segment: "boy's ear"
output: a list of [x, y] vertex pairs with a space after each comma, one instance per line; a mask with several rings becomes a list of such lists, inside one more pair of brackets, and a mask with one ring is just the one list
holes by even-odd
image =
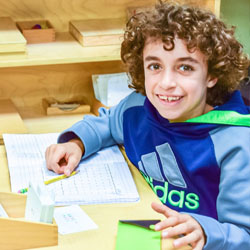
[[208, 80], [207, 87], [210, 88], [214, 87], [216, 84], [218, 80], [218, 78], [215, 78], [210, 76]]

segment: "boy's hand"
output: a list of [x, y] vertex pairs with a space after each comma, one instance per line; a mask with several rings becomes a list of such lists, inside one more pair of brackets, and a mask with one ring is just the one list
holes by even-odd
[[157, 231], [164, 230], [162, 233], [162, 238], [169, 238], [184, 235], [183, 237], [180, 237], [173, 242], [175, 248], [177, 248], [188, 245], [191, 245], [193, 250], [202, 250], [205, 243], [205, 236], [202, 228], [198, 222], [194, 218], [187, 214], [183, 214], [171, 209], [164, 205], [155, 203], [153, 202], [151, 206], [155, 211], [164, 215], [167, 219], [156, 224], [154, 229]]
[[52, 170], [57, 173], [60, 174], [64, 173], [65, 175], [69, 176], [79, 163], [81, 159], [84, 152], [84, 147], [82, 143], [79, 139], [73, 139], [69, 141], [70, 142], [59, 144], [54, 144], [50, 146], [46, 149], [45, 155], [47, 168], [50, 170]]

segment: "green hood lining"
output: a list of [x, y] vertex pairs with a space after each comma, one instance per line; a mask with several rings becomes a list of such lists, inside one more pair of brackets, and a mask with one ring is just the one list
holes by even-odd
[[203, 115], [193, 118], [187, 120], [184, 122], [191, 123], [198, 123], [217, 124], [231, 125], [240, 126], [245, 126], [250, 127], [250, 114], [241, 114], [234, 111], [225, 111], [213, 110]]

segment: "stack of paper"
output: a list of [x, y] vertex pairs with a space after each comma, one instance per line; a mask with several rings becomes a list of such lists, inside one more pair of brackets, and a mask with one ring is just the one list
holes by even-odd
[[[77, 169], [81, 171], [74, 176], [49, 184], [47, 187], [54, 197], [56, 205], [87, 204], [110, 203], [131, 202], [135, 202], [139, 200], [139, 196], [131, 174], [127, 164], [118, 146], [113, 146], [104, 149], [82, 161], [81, 161]], [[58, 133], [50, 133], [48, 134], [3, 134], [4, 142], [6, 147], [12, 192], [18, 192], [18, 190], [28, 187], [31, 179], [33, 183], [42, 183], [58, 174], [56, 174], [46, 168], [45, 157], [44, 157], [46, 148], [50, 145], [56, 143]]]
[[113, 106], [117, 104], [124, 98], [132, 92], [133, 90], [128, 87], [128, 85], [131, 81], [127, 73], [117, 73], [113, 74], [110, 74], [92, 75], [93, 86], [95, 94], [96, 99], [98, 99], [104, 105], [109, 107]]

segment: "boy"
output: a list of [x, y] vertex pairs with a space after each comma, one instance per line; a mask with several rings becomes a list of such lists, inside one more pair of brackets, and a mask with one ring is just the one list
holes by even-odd
[[70, 174], [82, 158], [86, 157], [104, 147], [116, 144], [123, 144], [129, 159], [140, 171], [164, 205], [152, 203], [153, 210], [165, 215], [166, 219], [156, 225], [156, 230], [163, 230], [162, 237], [184, 236], [174, 241], [174, 248], [190, 244], [196, 250], [203, 249], [238, 249], [245, 250], [250, 249], [250, 190], [248, 186], [250, 182], [250, 122], [249, 109], [244, 104], [238, 91], [234, 91], [245, 75], [249, 60], [243, 55], [241, 46], [234, 38], [233, 31], [229, 29], [211, 13], [194, 8], [160, 2], [153, 10], [135, 15], [128, 22], [121, 50], [121, 56], [132, 78], [132, 86], [136, 91], [123, 100], [116, 106], [109, 109], [101, 108], [99, 117], [87, 116], [60, 135], [58, 140], [59, 144], [50, 146], [46, 152], [47, 167], [58, 173]]

